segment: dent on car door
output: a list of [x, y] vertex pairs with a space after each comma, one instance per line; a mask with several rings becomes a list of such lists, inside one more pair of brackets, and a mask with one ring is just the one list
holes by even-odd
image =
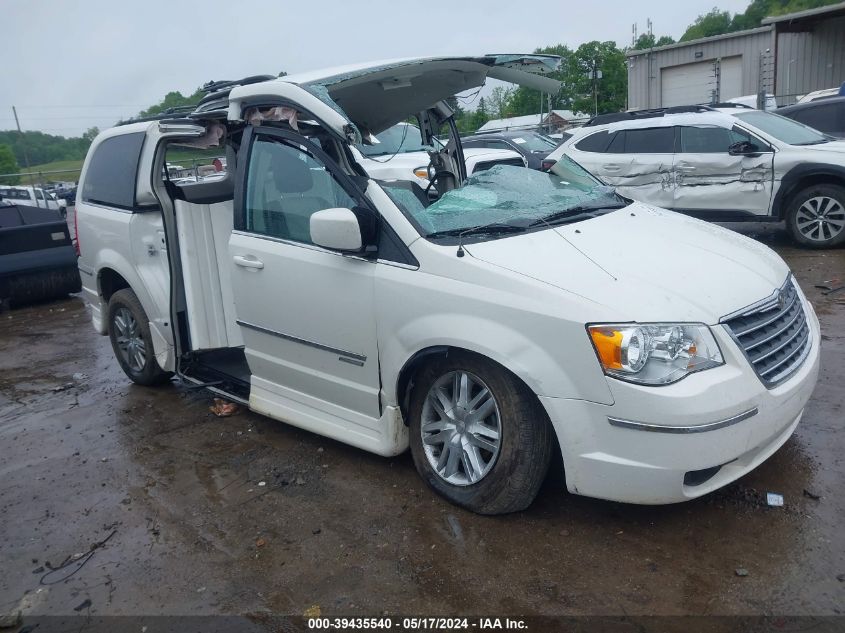
[[[679, 131], [679, 141], [674, 170], [675, 193], [673, 207], [682, 210], [707, 210], [751, 212], [756, 215], [767, 215], [772, 188], [772, 168], [773, 152], [764, 142], [737, 128], [732, 129], [716, 126], [680, 126]], [[732, 155], [729, 149], [733, 144], [745, 141], [753, 144], [761, 151], [740, 155]]]
[[[593, 166], [592, 172], [608, 184], [615, 186], [621, 195], [640, 201], [664, 207], [671, 206], [673, 198], [672, 171], [674, 140], [674, 132], [672, 127], [658, 127], [656, 128], [630, 129], [607, 133], [606, 137], [597, 139], [598, 143], [594, 147], [588, 144], [595, 152], [589, 161]], [[580, 149], [584, 147], [583, 142], [576, 145]]]
[[[311, 242], [310, 215], [328, 208], [354, 208], [359, 202], [353, 189], [321, 150], [305, 139], [287, 131], [248, 131], [240, 163], [235, 205], [235, 229], [230, 237], [229, 250], [237, 318], [244, 339], [246, 358], [252, 374], [251, 404], [256, 409], [278, 417], [290, 400], [372, 428], [379, 415], [379, 379], [374, 306], [374, 263], [321, 248]], [[331, 435], [330, 429], [313, 429]]]

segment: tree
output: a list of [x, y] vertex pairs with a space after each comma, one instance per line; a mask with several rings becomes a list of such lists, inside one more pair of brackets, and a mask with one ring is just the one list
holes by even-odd
[[100, 131], [98, 127], [95, 126], [90, 128], [82, 135], [82, 139], [88, 142], [89, 144], [99, 135]]
[[730, 32], [732, 21], [729, 11], [720, 11], [715, 6], [711, 11], [703, 15], [699, 15], [693, 24], [689, 26], [680, 39], [681, 42], [703, 38]]
[[136, 117], [141, 118], [155, 116], [164, 112], [168, 109], [195, 105], [205, 96], [205, 92], [199, 87], [192, 95], [184, 96], [180, 91], [172, 91], [167, 94], [162, 101], [140, 112]]
[[[595, 111], [600, 114], [624, 110], [627, 97], [627, 69], [624, 52], [611, 41], [602, 42], [593, 41], [582, 44], [570, 58], [568, 73], [568, 88], [572, 93], [572, 109], [577, 112], [591, 113]], [[595, 96], [593, 73], [594, 69], [601, 71], [601, 78], [595, 80]]]
[[[0, 145], [0, 174], [13, 174], [19, 172], [19, 167], [12, 149], [9, 145]], [[19, 176], [7, 176], [0, 179], [0, 184], [11, 185], [19, 184], [20, 180]]]
[[670, 36], [664, 35], [656, 39], [653, 34], [644, 33], [638, 37], [633, 47], [636, 50], [640, 50], [649, 49], [654, 47], [667, 45], [675, 43], [675, 40]]
[[494, 118], [506, 118], [509, 102], [512, 97], [514, 90], [513, 88], [507, 88], [503, 86], [496, 86], [492, 91], [488, 98], [489, 110], [491, 114]]
[[472, 114], [470, 118], [470, 126], [472, 130], [476, 130], [486, 123], [490, 118], [487, 109], [485, 98], [481, 97], [477, 108]]

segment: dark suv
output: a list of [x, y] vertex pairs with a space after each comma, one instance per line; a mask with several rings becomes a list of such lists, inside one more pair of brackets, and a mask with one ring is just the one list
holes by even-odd
[[461, 143], [464, 148], [479, 148], [508, 149], [516, 151], [526, 158], [528, 167], [534, 169], [543, 169], [543, 161], [558, 145], [555, 141], [546, 136], [530, 129], [529, 131], [508, 131], [477, 134], [461, 138]]
[[824, 133], [839, 138], [845, 138], [845, 96], [835, 96], [779, 108], [775, 113], [790, 118]]

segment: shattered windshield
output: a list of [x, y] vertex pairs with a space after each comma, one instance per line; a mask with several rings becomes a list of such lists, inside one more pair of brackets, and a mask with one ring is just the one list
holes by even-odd
[[386, 182], [382, 185], [394, 201], [415, 224], [423, 236], [434, 240], [444, 237], [464, 237], [464, 233], [478, 236], [513, 233], [534, 228], [542, 229], [567, 221], [576, 221], [625, 206], [623, 199], [617, 196], [614, 189], [602, 184], [568, 157], [562, 156], [549, 173], [507, 165], [498, 165], [469, 177], [464, 186], [446, 193], [436, 201], [427, 204], [424, 198]]
[[374, 136], [377, 142], [370, 145], [359, 145], [358, 150], [367, 157], [393, 155], [403, 153], [429, 151], [435, 148], [423, 144], [421, 133], [418, 127], [405, 123], [399, 123]]

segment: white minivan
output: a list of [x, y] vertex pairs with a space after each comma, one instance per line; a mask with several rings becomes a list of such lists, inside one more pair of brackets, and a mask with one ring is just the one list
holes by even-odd
[[[270, 417], [388, 457], [410, 449], [418, 471], [430, 487], [453, 502], [487, 515], [521, 510], [532, 503], [555, 452], [561, 453], [568, 490], [576, 494], [652, 505], [693, 499], [735, 480], [773, 454], [794, 432], [817, 380], [820, 337], [818, 320], [786, 265], [770, 248], [730, 231], [620, 196], [564, 156], [548, 173], [502, 164], [467, 177], [455, 121], [444, 99], [495, 78], [554, 93], [558, 84], [545, 75], [560, 59], [538, 54], [400, 60], [276, 78], [257, 77], [215, 84], [194, 112], [132, 123], [103, 132], [94, 140], [82, 170], [76, 216], [83, 285], [97, 331], [109, 335], [118, 361], [130, 379], [145, 386], [177, 378], [226, 396]], [[368, 137], [415, 116], [425, 145], [446, 131], [450, 140], [428, 154], [437, 200], [411, 180], [372, 178], [356, 160]], [[227, 156], [226, 178], [175, 185], [166, 175], [168, 148], [222, 146]]]

